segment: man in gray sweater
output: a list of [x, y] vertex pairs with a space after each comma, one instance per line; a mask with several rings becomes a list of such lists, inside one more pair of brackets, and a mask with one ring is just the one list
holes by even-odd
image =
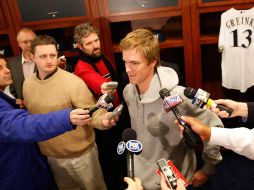
[[200, 170], [196, 171], [197, 163], [195, 154], [193, 149], [188, 148], [178, 128], [174, 122], [176, 118], [172, 112], [165, 112], [162, 106], [163, 102], [158, 92], [163, 88], [167, 88], [171, 95], [179, 95], [184, 101], [177, 107], [182, 114], [197, 117], [209, 126], [218, 127], [223, 127], [221, 120], [213, 113], [204, 109], [200, 109], [192, 105], [189, 99], [184, 96], [183, 92], [185, 88], [178, 85], [178, 77], [176, 73], [173, 69], [159, 66], [160, 59], [159, 54], [159, 45], [158, 40], [149, 30], [143, 29], [137, 29], [127, 35], [120, 43], [120, 47], [130, 83], [124, 89], [123, 95], [128, 107], [131, 119], [131, 126], [137, 133], [137, 138], [143, 145], [143, 149], [142, 153], [134, 157], [135, 167], [134, 165], [135, 176], [140, 177], [145, 190], [159, 190], [160, 177], [156, 175], [157, 166], [156, 161], [163, 157], [171, 160], [180, 171], [193, 186], [197, 187], [205, 183], [210, 175], [214, 172], [215, 166], [222, 158], [219, 150], [219, 146], [204, 144], [202, 156], [204, 163]]

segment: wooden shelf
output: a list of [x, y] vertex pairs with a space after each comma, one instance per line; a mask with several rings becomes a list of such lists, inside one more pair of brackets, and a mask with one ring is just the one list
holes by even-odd
[[244, 4], [245, 3], [250, 3], [254, 1], [252, 0], [241, 0], [241, 3], [240, 1], [239, 3], [240, 0], [227, 0], [210, 2], [203, 2], [203, 0], [198, 0], [198, 7], [207, 7], [218, 6], [231, 5], [235, 5], [233, 4], [238, 5], [240, 3]]
[[[118, 7], [120, 11], [112, 11], [109, 7], [109, 0], [83, 0], [85, 5], [86, 16], [39, 20], [29, 22], [22, 19], [18, 4], [16, 0], [0, 0], [0, 34], [2, 38], [2, 44], [6, 44], [12, 47], [14, 56], [20, 53], [16, 38], [17, 31], [22, 27], [26, 26], [34, 30], [39, 34], [47, 34], [56, 38], [57, 42], [64, 44], [60, 53], [70, 60], [75, 60], [79, 56], [79, 52], [74, 50], [71, 44], [73, 43], [73, 31], [75, 26], [83, 22], [89, 22], [99, 29], [101, 40], [102, 50], [107, 57], [115, 64], [120, 56], [119, 42], [127, 33], [137, 28], [148, 27], [155, 31], [159, 31], [167, 37], [164, 41], [160, 42], [161, 54], [166, 61], [180, 63], [182, 71], [185, 74], [186, 84], [195, 88], [203, 88], [210, 92], [215, 90], [213, 98], [219, 97], [223, 98], [222, 90], [220, 86], [220, 80], [218, 76], [220, 76], [220, 55], [217, 47], [219, 35], [220, 21], [220, 17], [223, 12], [233, 7], [237, 9], [248, 9], [254, 6], [254, 0], [205, 0], [177, 0], [177, 4], [173, 6], [160, 6], [160, 2], [172, 3], [167, 0], [149, 0], [143, 3], [155, 3], [151, 7], [136, 9], [129, 9]], [[114, 0], [115, 3], [132, 2], [136, 3], [139, 1], [133, 0]], [[208, 74], [210, 70], [216, 70], [217, 75], [214, 77]], [[133, 4], [129, 7], [135, 7]], [[46, 0], [45, 3], [50, 1]]]
[[66, 58], [71, 57], [78, 57], [79, 55], [79, 51], [65, 51], [60, 54], [63, 54]]
[[6, 29], [0, 29], [0, 35], [7, 34], [8, 34], [8, 30]]
[[[169, 3], [167, 7], [166, 5], [158, 8], [158, 4], [160, 4], [159, 0], [155, 3], [156, 0], [151, 0], [140, 2], [139, 3], [135, 0], [133, 1], [116, 0], [119, 5], [119, 7], [124, 6], [122, 11], [117, 11], [111, 12], [109, 7], [107, 6], [110, 6], [109, 0], [97, 0], [98, 4], [99, 12], [99, 14], [106, 18], [111, 22], [115, 22], [131, 20], [140, 19], [146, 19], [162, 17], [169, 16], [182, 15], [183, 1], [187, 1], [185, 0], [178, 0], [178, 1], [174, 6], [173, 3], [170, 7], [170, 2], [166, 0], [163, 0], [168, 3]], [[145, 3], [145, 5], [138, 8], [133, 5], [133, 3], [136, 4]], [[145, 8], [147, 4], [148, 5], [149, 5], [152, 4], [149, 8]], [[134, 9], [130, 7], [136, 7]], [[128, 2], [127, 6], [126, 2]], [[130, 8], [128, 11], [128, 7]]]
[[[79, 10], [74, 11], [68, 7], [66, 8], [64, 4], [60, 3], [60, 5], [56, 7], [55, 2], [54, 4], [50, 3], [50, 0], [47, 0], [42, 3], [36, 4], [32, 5], [33, 1], [29, 1], [30, 3], [28, 7], [24, 6], [23, 2], [14, 0], [8, 0], [8, 5], [12, 13], [12, 18], [15, 25], [16, 30], [18, 31], [20, 27], [25, 27], [23, 26], [29, 27], [35, 30], [41, 29], [45, 29], [61, 27], [67, 27], [72, 26], [85, 21], [89, 21], [93, 19], [98, 13], [94, 11], [91, 7], [95, 3], [92, 3], [88, 0], [84, 0], [77, 2], [73, 4], [69, 4], [68, 0], [65, 3], [75, 7]], [[32, 11], [30, 7], [36, 7], [41, 4], [45, 5], [44, 9], [38, 9], [36, 13]]]
[[166, 39], [165, 41], [161, 42], [160, 43], [160, 48], [169, 48], [180, 47], [184, 46], [184, 42], [182, 38], [178, 37], [180, 38], [175, 37], [175, 38]]
[[218, 43], [218, 34], [208, 34], [200, 36], [200, 44], [214, 44]]
[[11, 17], [13, 16], [9, 11], [8, 4], [8, 0], [1, 0], [0, 3], [0, 40], [1, 38], [0, 46], [3, 47], [5, 47], [3, 48], [9, 52], [5, 54], [7, 55], [5, 56], [12, 56], [13, 54], [17, 54], [19, 51], [19, 47], [16, 40], [16, 36], [15, 32], [14, 25], [12, 22]]

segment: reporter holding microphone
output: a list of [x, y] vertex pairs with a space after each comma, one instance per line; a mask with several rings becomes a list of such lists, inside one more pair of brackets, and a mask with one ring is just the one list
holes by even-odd
[[[230, 117], [230, 118], [239, 116], [242, 117], [243, 117], [243, 121], [246, 122], [246, 125], [252, 127], [250, 126], [254, 124], [254, 117], [247, 117], [254, 115], [254, 102], [237, 102], [232, 100], [226, 99], [219, 99], [214, 101], [218, 104], [221, 104], [232, 108], [233, 110], [232, 114]], [[228, 118], [229, 116], [229, 114], [225, 111], [221, 111], [217, 108], [211, 108], [212, 111], [222, 118]]]
[[[201, 136], [202, 141], [208, 141], [210, 144], [222, 146], [248, 158], [254, 160], [254, 129], [250, 129], [242, 127], [238, 128], [228, 129], [230, 128], [222, 128], [210, 127], [204, 124], [196, 118], [186, 116], [182, 116], [182, 118], [186, 123], [190, 125], [194, 132]], [[244, 103], [226, 99], [226, 100], [219, 99], [221, 100], [216, 100], [216, 103], [225, 105], [232, 108], [233, 110], [231, 117], [241, 116], [246, 123], [246, 126], [251, 126], [254, 122], [254, 118], [252, 117], [254, 110], [254, 104], [250, 102]], [[228, 113], [224, 111], [221, 111], [215, 108], [216, 109], [212, 109], [217, 115], [224, 118], [228, 117]], [[184, 129], [177, 120], [176, 123], [182, 131]]]
[[125, 190], [144, 190], [143, 186], [142, 186], [140, 178], [136, 177], [133, 179], [129, 177], [124, 177], [124, 181], [128, 184], [128, 188]]
[[[249, 158], [254, 159], [254, 144], [252, 147], [252, 139], [254, 139], [254, 131], [245, 128], [231, 129], [220, 128], [214, 127], [210, 127], [202, 123], [199, 120], [192, 117], [183, 116], [181, 117], [186, 123], [186, 124], [190, 125], [194, 132], [201, 136], [202, 141], [208, 141], [213, 144], [223, 146], [232, 150], [238, 153], [246, 156]], [[233, 109], [232, 115], [230, 117], [234, 117], [239, 116], [243, 117], [249, 125], [253, 125], [253, 118], [246, 118], [253, 113], [254, 109], [254, 104], [249, 102], [248, 103], [238, 102], [231, 100], [224, 100], [216, 100], [215, 103], [224, 105], [229, 107]], [[139, 178], [135, 178], [132, 180], [131, 178], [125, 177], [124, 181], [128, 184], [128, 188], [125, 190], [143, 190], [141, 182]], [[226, 111], [221, 111], [217, 108], [210, 109], [221, 117], [229, 117], [229, 115]], [[172, 190], [168, 186], [163, 176], [161, 176], [160, 186], [161, 184], [161, 190]], [[183, 182], [179, 178], [177, 181], [177, 190], [186, 190]], [[183, 128], [176, 119], [176, 123], [180, 128], [183, 132]], [[238, 143], [244, 141], [247, 143]], [[235, 149], [231, 146], [235, 145]], [[247, 135], [250, 137], [246, 139]], [[231, 137], [232, 134], [232, 140]]]

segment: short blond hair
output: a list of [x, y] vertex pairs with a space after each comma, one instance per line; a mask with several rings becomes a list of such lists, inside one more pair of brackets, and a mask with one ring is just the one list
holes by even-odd
[[141, 29], [137, 29], [127, 34], [121, 41], [119, 46], [121, 50], [134, 49], [135, 49], [140, 52], [144, 55], [144, 57], [148, 59], [149, 63], [154, 60], [157, 60], [155, 67], [158, 67], [160, 63], [160, 51], [158, 39], [151, 31], [143, 28]]

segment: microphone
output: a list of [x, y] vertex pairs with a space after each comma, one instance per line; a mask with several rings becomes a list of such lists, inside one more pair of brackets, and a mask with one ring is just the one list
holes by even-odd
[[221, 104], [216, 104], [213, 100], [209, 98], [210, 95], [211, 94], [201, 89], [196, 90], [190, 87], [186, 87], [184, 91], [184, 94], [187, 98], [192, 99], [192, 104], [200, 108], [203, 108], [205, 104], [208, 107], [217, 108], [221, 110], [222, 111], [226, 111], [229, 115], [230, 116], [232, 114], [233, 110], [232, 108], [225, 106]]
[[114, 95], [112, 94], [103, 94], [99, 99], [94, 107], [90, 108], [85, 108], [83, 109], [88, 109], [89, 111], [89, 113], [88, 113], [90, 116], [91, 117], [94, 112], [101, 108], [107, 109], [108, 110], [112, 108], [113, 106], [113, 104], [112, 103], [114, 99]]
[[108, 91], [112, 91], [117, 88], [118, 84], [119, 83], [115, 81], [111, 81], [109, 82], [105, 82], [101, 85], [101, 89], [104, 90]]
[[118, 145], [117, 150], [118, 154], [123, 154], [123, 152], [126, 152], [127, 162], [127, 176], [133, 179], [134, 179], [134, 162], [133, 155], [141, 153], [142, 149], [143, 149], [142, 145], [139, 141], [135, 140], [137, 139], [137, 136], [136, 131], [130, 128], [128, 128], [124, 130], [122, 134], [122, 140]]
[[172, 110], [178, 121], [184, 128], [183, 135], [186, 145], [191, 149], [193, 149], [196, 145], [200, 143], [201, 141], [200, 137], [194, 132], [193, 131], [190, 126], [189, 126], [181, 119], [181, 115], [178, 109], [177, 110], [177, 105], [179, 105], [183, 101], [179, 95], [176, 95], [170, 96], [170, 92], [165, 88], [164, 88], [159, 91], [159, 93], [160, 95], [163, 100], [163, 108], [166, 112], [170, 112], [168, 111]]

